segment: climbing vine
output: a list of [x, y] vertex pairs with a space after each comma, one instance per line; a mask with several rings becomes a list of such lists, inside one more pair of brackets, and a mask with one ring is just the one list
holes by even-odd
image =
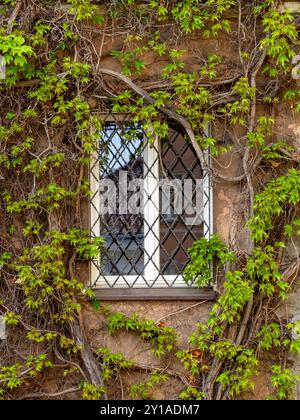
[[[4, 318], [8, 334], [6, 345], [0, 347], [0, 396], [4, 399], [44, 397], [62, 397], [67, 394], [86, 399], [106, 399], [110, 394], [110, 380], [125, 371], [141, 370], [147, 374], [145, 381], [130, 386], [129, 392], [132, 398], [150, 398], [155, 387], [177, 373], [143, 367], [106, 347], [94, 348], [86, 336], [82, 308], [90, 300], [98, 310], [93, 292], [82, 280], [79, 270], [101, 253], [102, 239], [90, 237], [85, 213], [90, 196], [89, 171], [92, 155], [102, 144], [100, 115], [112, 112], [126, 114], [149, 130], [149, 140], [165, 141], [172, 124], [177, 123], [194, 147], [203, 167], [208, 170], [213, 183], [238, 186], [241, 195], [236, 206], [243, 232], [248, 234], [246, 248], [238, 248], [238, 228], [230, 244], [225, 245], [216, 234], [210, 240], [200, 239], [189, 249], [190, 261], [183, 274], [188, 283], [195, 281], [198, 287], [211, 285], [216, 277], [219, 295], [210, 312], [208, 322], [196, 324], [189, 348], [178, 350], [176, 346], [177, 334], [172, 327], [105, 309], [108, 332], [114, 334], [123, 329], [137, 335], [151, 346], [156, 358], [172, 353], [181, 361], [190, 378], [177, 397], [183, 399], [233, 399], [252, 388], [264, 357], [270, 353], [270, 382], [275, 390], [269, 398], [292, 399], [299, 378], [290, 367], [289, 354], [300, 353], [299, 324], [277, 318], [276, 309], [292, 289], [299, 272], [299, 257], [286, 264], [285, 251], [299, 237], [300, 167], [299, 151], [287, 136], [278, 136], [276, 109], [288, 108], [297, 113], [300, 109], [300, 91], [292, 75], [292, 61], [299, 47], [299, 24], [293, 13], [278, 0], [170, 0], [150, 1], [120, 0], [93, 2], [89, 0], [46, 1], [42, 0], [5, 0], [0, 2], [0, 53], [6, 65], [5, 77], [0, 81], [0, 173], [1, 230], [0, 245], [0, 313]], [[219, 40], [222, 45], [233, 43], [232, 57], [213, 50], [209, 52], [185, 48], [194, 39], [213, 45], [210, 40]], [[53, 370], [62, 381], [73, 385], [52, 395], [43, 392], [43, 374]], [[238, 157], [240, 172], [234, 176], [227, 176], [217, 161], [228, 152]], [[151, 76], [149, 56], [160, 63], [159, 78]], [[107, 50], [106, 42], [120, 38], [120, 44]], [[220, 125], [227, 140], [222, 145], [219, 140]], [[209, 165], [207, 154], [214, 164]], [[190, 63], [191, 55], [196, 65]]]

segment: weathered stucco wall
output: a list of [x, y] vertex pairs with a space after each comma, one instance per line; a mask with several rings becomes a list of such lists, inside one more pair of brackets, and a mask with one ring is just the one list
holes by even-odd
[[[133, 374], [122, 374], [122, 385], [119, 380], [112, 386], [111, 398], [129, 398], [127, 390], [129, 385], [143, 381], [146, 375], [153, 369], [164, 371], [170, 374], [170, 380], [158, 387], [153, 395], [156, 399], [176, 399], [180, 391], [184, 389], [187, 385], [189, 380], [187, 373], [177, 358], [168, 355], [159, 359], [153, 356], [150, 350], [150, 345], [146, 343], [135, 334], [120, 332], [114, 336], [110, 336], [107, 331], [106, 320], [101, 311], [97, 313], [87, 307], [84, 313], [85, 326], [90, 339], [95, 347], [108, 347], [114, 352], [120, 352], [127, 358], [134, 361], [137, 367], [141, 367]], [[178, 335], [177, 345], [176, 346], [178, 350], [188, 347], [188, 337], [193, 330], [197, 322], [202, 322], [206, 320], [210, 305], [208, 302], [168, 302], [164, 301], [156, 302], [125, 302], [110, 303], [110, 307], [112, 311], [120, 311], [127, 315], [131, 315], [137, 312], [143, 319], [150, 319], [176, 328]]]

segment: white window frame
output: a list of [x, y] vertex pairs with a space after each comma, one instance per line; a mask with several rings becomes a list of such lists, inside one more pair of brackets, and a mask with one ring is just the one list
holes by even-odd
[[[152, 147], [147, 143], [144, 152], [144, 168], [151, 167], [151, 176], [144, 177], [144, 192], [147, 197], [151, 196], [152, 200], [145, 199], [144, 216], [145, 221], [144, 230], [144, 258], [147, 259], [147, 253], [152, 256], [148, 262], [144, 264], [145, 270], [143, 275], [100, 275], [100, 255], [98, 261], [90, 264], [91, 285], [96, 289], [103, 290], [111, 290], [120, 289], [122, 290], [143, 289], [151, 290], [156, 289], [177, 289], [184, 290], [193, 288], [194, 286], [187, 285], [182, 275], [166, 275], [160, 274], [158, 268], [160, 265], [160, 254], [159, 239], [160, 235], [159, 204], [159, 161], [157, 152], [159, 145], [157, 138]], [[92, 194], [90, 209], [90, 223], [92, 236], [101, 236], [99, 212], [96, 210], [100, 208], [100, 201], [99, 180], [95, 174], [100, 174], [98, 151], [92, 155], [92, 165], [93, 171], [90, 171], [90, 183]], [[209, 239], [213, 232], [213, 200], [211, 180], [208, 172], [203, 168], [203, 215], [204, 237]], [[210, 166], [209, 153], [204, 151], [206, 161]], [[152, 231], [147, 227], [152, 225]], [[154, 256], [152, 250], [156, 249]]]

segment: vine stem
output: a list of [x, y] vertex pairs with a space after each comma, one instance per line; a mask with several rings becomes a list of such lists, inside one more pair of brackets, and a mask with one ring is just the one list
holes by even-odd
[[24, 400], [34, 398], [34, 399], [37, 398], [45, 397], [52, 398], [58, 397], [71, 393], [79, 392], [80, 390], [77, 388], [70, 388], [68, 389], [54, 393], [32, 393], [23, 395], [20, 397], [16, 399], [19, 400]]
[[9, 36], [12, 32], [14, 23], [21, 9], [23, 2], [23, 0], [18, 0], [12, 13], [10, 16], [9, 21], [8, 19], [8, 24], [6, 32]]
[[[86, 337], [85, 331], [84, 324], [81, 311], [78, 311], [78, 318], [71, 322], [70, 321], [70, 326], [72, 333], [75, 338], [76, 344], [79, 346], [82, 360], [87, 371], [89, 375], [91, 382], [94, 386], [99, 386], [104, 387], [104, 383], [100, 366], [95, 358], [92, 350], [88, 341]], [[69, 265], [69, 269], [71, 278], [74, 278], [73, 266], [75, 258], [75, 255], [73, 255], [70, 260]], [[108, 398], [106, 393], [103, 394], [103, 399], [107, 400]], [[77, 304], [76, 296], [73, 296], [73, 301]]]

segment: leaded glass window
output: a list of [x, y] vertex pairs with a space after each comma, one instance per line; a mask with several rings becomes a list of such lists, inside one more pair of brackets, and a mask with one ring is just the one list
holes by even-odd
[[137, 288], [142, 289], [166, 289], [194, 287], [186, 284], [181, 274], [189, 260], [187, 251], [196, 239], [204, 236], [209, 238], [212, 230], [212, 202], [210, 180], [208, 175], [202, 168], [195, 151], [183, 132], [176, 127], [170, 128], [169, 138], [159, 142], [153, 139], [141, 125], [110, 118], [104, 125], [99, 141], [99, 146], [91, 167], [91, 184], [93, 195], [91, 201], [91, 235], [102, 236], [104, 240], [104, 247], [98, 260], [92, 262], [91, 271], [92, 285], [97, 288], [110, 289], [118, 288], [129, 289]]

